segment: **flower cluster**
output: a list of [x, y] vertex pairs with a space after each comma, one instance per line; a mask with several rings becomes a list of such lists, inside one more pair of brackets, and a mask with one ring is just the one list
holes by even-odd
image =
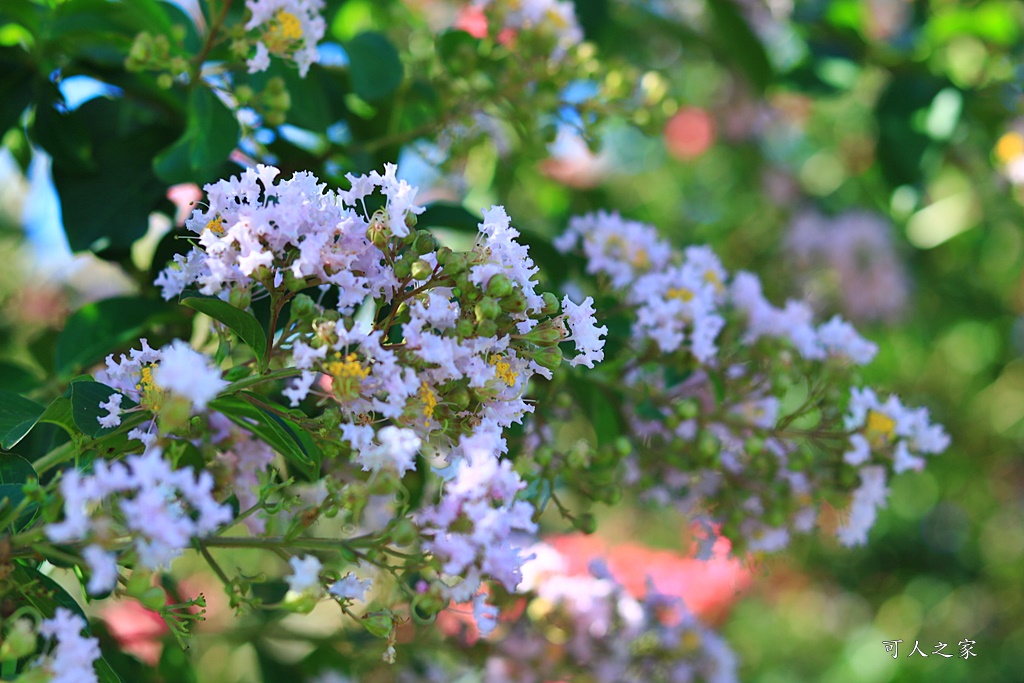
[[860, 545], [866, 543], [868, 532], [875, 521], [877, 508], [885, 505], [887, 472], [891, 465], [892, 472], [919, 471], [925, 466], [923, 455], [940, 453], [948, 448], [950, 439], [941, 426], [932, 424], [926, 408], [911, 409], [904, 406], [896, 396], [891, 396], [882, 403], [872, 389], [853, 387], [847, 412], [844, 420], [845, 428], [851, 432], [849, 439], [850, 448], [843, 456], [846, 463], [859, 469], [861, 485], [854, 493], [848, 519], [836, 532], [844, 545]]
[[[577, 20], [573, 3], [567, 0], [474, 0], [473, 8], [483, 12], [484, 19], [482, 24], [486, 34], [487, 24], [486, 16], [493, 16], [497, 21], [498, 30], [494, 32], [509, 40], [522, 31], [543, 35], [553, 40], [554, 46], [552, 53], [553, 59], [559, 59], [570, 49], [583, 40], [583, 32]], [[464, 18], [462, 24], [468, 29], [473, 26], [470, 19]]]
[[[523, 580], [517, 592], [527, 600], [514, 618], [500, 620], [484, 670], [478, 674], [489, 683], [507, 682], [524, 683], [551, 680], [570, 680], [581, 676], [602, 683], [666, 681], [674, 683], [727, 683], [737, 680], [735, 656], [721, 637], [699, 622], [677, 597], [660, 594], [648, 580], [645, 596], [636, 599], [608, 571], [601, 560], [592, 561], [589, 575], [571, 574], [566, 557], [550, 545], [540, 543], [529, 549], [533, 558], [523, 567]], [[457, 677], [449, 670], [428, 680], [452, 680]], [[422, 680], [410, 676], [401, 680]]]
[[85, 621], [78, 615], [63, 607], [58, 607], [53, 618], [44, 620], [40, 625], [39, 634], [45, 638], [52, 638], [57, 642], [53, 652], [36, 662], [35, 666], [48, 674], [50, 683], [97, 683], [98, 679], [94, 669], [94, 662], [101, 657], [99, 641], [92, 637], [83, 637], [81, 633], [87, 626]]
[[[621, 408], [633, 438], [614, 447], [605, 445], [587, 460], [567, 452], [558, 465], [601, 462], [606, 469], [621, 460], [621, 475], [600, 475], [637, 488], [643, 497], [673, 506], [703, 522], [712, 541], [718, 529], [744, 551], [775, 551], [787, 546], [791, 532], [808, 532], [815, 526], [819, 501], [836, 494], [849, 495], [857, 468], [877, 456], [868, 466], [880, 465], [883, 492], [887, 474], [923, 467], [918, 453], [939, 453], [949, 444], [940, 427], [930, 425], [926, 409], [906, 410], [894, 397], [882, 407], [869, 389], [856, 390], [846, 417], [836, 389], [851, 381], [852, 367], [870, 363], [878, 349], [839, 316], [817, 325], [809, 304], [792, 299], [779, 308], [765, 298], [759, 278], [747, 272], [728, 273], [709, 247], [695, 246], [676, 252], [652, 227], [605, 212], [574, 218], [555, 246], [564, 252], [579, 248], [586, 258], [585, 272], [597, 277], [597, 284], [633, 310], [630, 343], [617, 360], [624, 366], [623, 381], [632, 392]], [[850, 526], [840, 532], [844, 543], [862, 536], [873, 523], [875, 503], [883, 499], [876, 476], [862, 474], [865, 487], [854, 496]], [[608, 483], [591, 478], [580, 486], [603, 492]], [[550, 444], [552, 439], [536, 430], [531, 444]]]
[[326, 22], [320, 13], [324, 7], [324, 0], [246, 0], [246, 8], [251, 15], [245, 26], [246, 31], [259, 31], [260, 37], [256, 44], [256, 52], [247, 61], [249, 73], [262, 72], [269, 68], [271, 54], [293, 58], [299, 68], [300, 75], [304, 77], [312, 64], [318, 61], [317, 45], [326, 31]]
[[837, 301], [844, 312], [854, 320], [895, 320], [906, 308], [908, 293], [908, 277], [893, 244], [890, 225], [880, 216], [862, 211], [849, 211], [830, 219], [811, 211], [803, 211], [794, 218], [786, 239], [787, 250], [800, 270], [804, 290], [811, 299], [826, 303]]
[[106, 368], [96, 373], [96, 380], [118, 390], [99, 406], [109, 412], [98, 419], [100, 425], [109, 428], [121, 425], [122, 399], [126, 396], [156, 414], [169, 403], [182, 403], [187, 411], [202, 411], [213, 398], [228, 384], [208, 357], [192, 349], [185, 342], [177, 340], [157, 350], [152, 349], [146, 339], [140, 339], [140, 350], [131, 349], [128, 356], [122, 355], [118, 362], [112, 354], [106, 358]]
[[87, 587], [91, 594], [106, 593], [114, 588], [118, 578], [118, 555], [105, 547], [115, 545], [122, 535], [129, 534], [138, 566], [153, 569], [167, 567], [171, 561], [190, 545], [191, 539], [209, 534], [233, 518], [229, 505], [218, 504], [212, 497], [213, 477], [205, 470], [196, 476], [191, 469], [174, 470], [164, 458], [161, 447], [152, 446], [143, 454], [129, 456], [122, 462], [95, 461], [92, 475], [83, 475], [76, 469], [65, 470], [60, 483], [60, 491], [64, 501], [64, 520], [46, 526], [47, 538], [58, 543], [89, 542], [82, 554], [92, 572]]
[[[598, 325], [592, 297], [578, 303], [538, 290], [538, 270], [502, 206], [485, 210], [473, 248], [461, 253], [440, 245], [430, 233], [417, 229], [416, 189], [397, 178], [397, 168], [389, 164], [383, 173], [347, 177], [351, 189], [331, 192], [307, 173], [280, 181], [277, 169], [263, 166], [237, 177], [207, 186], [208, 206], [193, 213], [186, 225], [199, 235], [198, 245], [158, 277], [166, 298], [192, 287], [243, 304], [269, 295], [272, 311], [291, 303], [290, 317], [273, 341], [269, 363], [294, 371], [280, 393], [293, 410], [316, 415], [321, 447], [332, 457], [324, 466], [337, 482], [430, 474], [422, 468], [426, 462], [445, 468], [440, 500], [411, 517], [420, 532], [422, 549], [433, 557], [432, 595], [438, 600], [476, 601], [483, 625], [493, 612], [479, 592], [484, 580], [494, 579], [510, 591], [516, 586], [523, 557], [513, 535], [535, 531], [533, 506], [515, 497], [525, 485], [502, 457], [508, 449], [503, 432], [535, 409], [525, 395], [533, 377], [549, 378], [574, 346], [570, 365], [592, 367], [603, 358], [605, 327]], [[214, 412], [209, 418], [219, 462], [239, 479], [232, 485], [242, 506], [258, 502], [253, 485], [274, 456]], [[155, 381], [164, 360], [149, 358], [146, 348], [117, 364], [111, 360], [102, 379], [126, 392], [151, 362]], [[323, 597], [311, 556], [294, 569], [292, 593]], [[264, 529], [262, 515], [250, 517], [250, 529]], [[144, 391], [128, 394], [147, 405]], [[339, 482], [346, 495], [363, 495]]]
[[458, 602], [468, 602], [476, 597], [475, 610], [478, 628], [486, 635], [494, 626], [493, 618], [489, 617], [482, 596], [476, 596], [484, 576], [496, 579], [510, 592], [520, 583], [524, 554], [514, 535], [535, 532], [537, 528], [532, 519], [534, 508], [528, 502], [516, 499], [516, 495], [525, 485], [506, 460], [500, 462], [491, 455], [488, 448], [471, 447], [465, 443], [466, 457], [459, 463], [454, 477], [445, 483], [441, 502], [421, 511], [416, 518], [425, 539], [423, 545], [439, 562], [439, 575], [435, 584], [443, 597]]

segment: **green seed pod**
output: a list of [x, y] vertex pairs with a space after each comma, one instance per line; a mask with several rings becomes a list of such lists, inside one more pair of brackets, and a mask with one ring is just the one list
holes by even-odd
[[473, 335], [475, 328], [473, 322], [467, 319], [461, 319], [456, 326], [456, 332], [459, 338], [466, 338]]
[[453, 252], [449, 247], [443, 246], [437, 250], [436, 257], [438, 264], [445, 266], [448, 260], [451, 256]]

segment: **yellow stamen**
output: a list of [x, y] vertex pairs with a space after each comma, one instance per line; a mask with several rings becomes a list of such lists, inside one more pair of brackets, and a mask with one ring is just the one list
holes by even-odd
[[422, 384], [418, 393], [420, 400], [424, 403], [423, 414], [427, 419], [425, 425], [430, 427], [430, 420], [433, 416], [438, 402], [435, 395], [425, 380]]
[[370, 369], [361, 365], [355, 353], [351, 353], [344, 357], [336, 351], [333, 355], [335, 360], [325, 363], [324, 370], [333, 378], [332, 387], [333, 394], [343, 401], [353, 400], [360, 395], [362, 382], [370, 373]]
[[285, 40], [296, 41], [303, 37], [302, 27], [298, 18], [293, 14], [284, 10], [280, 10], [276, 13], [272, 30]]
[[704, 277], [705, 281], [711, 284], [715, 287], [716, 291], [721, 291], [723, 287], [722, 281], [718, 275], [714, 270], [708, 269], [705, 273]]
[[895, 420], [883, 413], [873, 410], [869, 410], [867, 417], [866, 432], [873, 433], [879, 435], [884, 438], [892, 438], [896, 424]]
[[342, 381], [348, 379], [364, 380], [369, 374], [371, 370], [362, 366], [358, 360], [356, 354], [352, 353], [345, 356], [344, 360], [340, 360], [342, 354], [334, 353], [335, 357], [339, 359], [330, 362], [326, 364], [325, 368], [330, 375], [337, 381]]
[[136, 384], [136, 389], [140, 391], [141, 395], [140, 402], [154, 412], [158, 411], [160, 407], [161, 392], [155, 383], [153, 377], [153, 371], [154, 365], [150, 364], [142, 367], [140, 373], [140, 382]]
[[489, 363], [495, 367], [497, 376], [509, 387], [513, 386], [517, 379], [518, 373], [512, 371], [511, 365], [498, 354], [492, 354], [489, 359]]
[[225, 233], [225, 228], [223, 227], [224, 219], [219, 215], [208, 222], [205, 229], [210, 231], [219, 236], [223, 236]]
[[674, 287], [667, 290], [666, 294], [666, 298], [671, 299], [676, 299], [686, 302], [691, 301], [695, 295], [693, 291], [687, 288], [679, 287]]
[[998, 141], [995, 149], [996, 157], [1003, 163], [1007, 163], [1024, 154], [1024, 136], [1014, 130], [1003, 135]]

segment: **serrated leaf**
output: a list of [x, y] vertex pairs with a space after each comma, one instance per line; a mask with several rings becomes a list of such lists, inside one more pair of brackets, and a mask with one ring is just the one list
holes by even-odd
[[304, 476], [311, 479], [317, 476], [322, 455], [312, 438], [305, 430], [290, 420], [283, 418], [235, 396], [222, 396], [210, 402], [209, 407], [222, 413], [239, 426], [249, 431], [279, 452], [288, 460], [295, 465]]
[[0, 389], [0, 444], [5, 450], [9, 450], [16, 444], [28, 433], [45, 410], [43, 406], [12, 392]]
[[181, 300], [181, 304], [205, 314], [222, 323], [237, 334], [240, 339], [252, 350], [261, 367], [261, 372], [265, 367], [266, 353], [268, 344], [266, 335], [262, 327], [255, 317], [247, 312], [237, 308], [226, 302], [213, 298], [190, 297]]
[[352, 87], [355, 93], [364, 100], [375, 101], [383, 99], [395, 92], [403, 80], [404, 74], [403, 66], [398, 52], [386, 36], [376, 32], [364, 32], [343, 44], [348, 55]]
[[135, 297], [115, 297], [88, 304], [77, 311], [69, 318], [63, 331], [58, 338], [55, 355], [55, 368], [58, 375], [67, 378], [76, 371], [100, 361], [114, 349], [136, 341], [158, 319], [173, 316], [173, 311], [166, 303], [150, 299]]

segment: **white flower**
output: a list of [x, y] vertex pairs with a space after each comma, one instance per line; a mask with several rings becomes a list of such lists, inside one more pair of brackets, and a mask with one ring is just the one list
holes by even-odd
[[156, 385], [176, 395], [189, 399], [197, 410], [201, 410], [227, 386], [228, 382], [222, 379], [219, 370], [213, 366], [208, 357], [195, 351], [184, 342], [177, 340], [161, 349], [161, 359], [153, 373], [153, 380]]
[[121, 411], [120, 406], [124, 397], [120, 393], [114, 392], [109, 397], [107, 401], [99, 404], [100, 408], [108, 411], [108, 415], [104, 416], [99, 416], [97, 419], [100, 425], [105, 428], [112, 428], [121, 425]]
[[90, 594], [97, 595], [111, 591], [116, 586], [119, 573], [115, 555], [104, 550], [99, 545], [89, 545], [83, 550], [82, 555], [89, 567], [91, 575], [87, 585], [87, 590]]
[[487, 603], [487, 594], [480, 593], [475, 596], [473, 602], [473, 612], [477, 627], [481, 635], [487, 637], [497, 626], [498, 609], [494, 606]]
[[392, 468], [397, 470], [400, 475], [415, 468], [415, 457], [422, 441], [413, 430], [390, 426], [386, 426], [377, 432], [376, 437], [379, 444], [357, 449], [356, 459], [362, 466], [363, 471], [375, 471], [385, 468]]
[[360, 579], [354, 574], [350, 572], [344, 576], [330, 586], [328, 590], [330, 594], [343, 600], [361, 601], [365, 600], [365, 595], [372, 585], [372, 581], [368, 579]]
[[84, 637], [80, 634], [86, 627], [85, 621], [78, 615], [63, 607], [58, 607], [54, 617], [43, 621], [38, 632], [44, 637], [56, 639], [57, 645], [54, 651], [41, 662], [42, 668], [51, 674], [50, 683], [97, 683], [98, 679], [94, 669], [94, 662], [101, 657], [98, 639], [90, 637]]
[[860, 365], [866, 365], [872, 361], [878, 350], [877, 345], [865, 339], [859, 335], [851, 324], [843, 320], [838, 316], [834, 316], [831, 320], [820, 326], [817, 331], [818, 339], [830, 355], [837, 356], [844, 356], [854, 363]]
[[604, 342], [599, 336], [607, 334], [607, 326], [598, 327], [592, 297], [588, 297], [579, 305], [573, 303], [567, 295], [563, 298], [562, 306], [565, 313], [570, 332], [569, 340], [575, 343], [577, 354], [570, 362], [573, 367], [582, 364], [589, 368], [593, 368], [595, 362], [600, 362], [604, 357], [603, 348]]
[[256, 51], [252, 58], [247, 60], [248, 73], [252, 74], [264, 71], [270, 67], [270, 54], [265, 44], [259, 41], [256, 46]]
[[320, 594], [322, 590], [319, 574], [322, 568], [322, 564], [316, 556], [305, 556], [303, 557], [293, 557], [288, 560], [293, 572], [287, 579], [289, 590], [299, 594], [309, 592], [313, 594]]
[[[153, 446], [141, 455], [132, 455], [120, 462], [95, 461], [93, 475], [84, 476], [74, 469], [64, 470], [59, 489], [64, 500], [64, 520], [46, 526], [47, 537], [52, 541], [64, 543], [88, 540], [94, 528], [108, 535], [114, 523], [121, 523], [133, 540], [139, 566], [151, 569], [164, 568], [189, 545], [192, 538], [207, 535], [232, 518], [230, 506], [218, 504], [212, 497], [213, 477], [204, 470], [197, 478], [190, 469], [173, 470], [163, 458], [161, 448]], [[87, 550], [86, 559], [94, 573], [89, 590], [110, 588], [111, 566], [96, 550]]]
[[886, 485], [886, 469], [881, 466], [868, 466], [860, 470], [861, 486], [854, 492], [847, 521], [837, 529], [837, 537], [844, 546], [854, 546], [866, 543], [868, 532], [874, 524], [877, 516], [877, 508], [885, 506], [888, 493]]

